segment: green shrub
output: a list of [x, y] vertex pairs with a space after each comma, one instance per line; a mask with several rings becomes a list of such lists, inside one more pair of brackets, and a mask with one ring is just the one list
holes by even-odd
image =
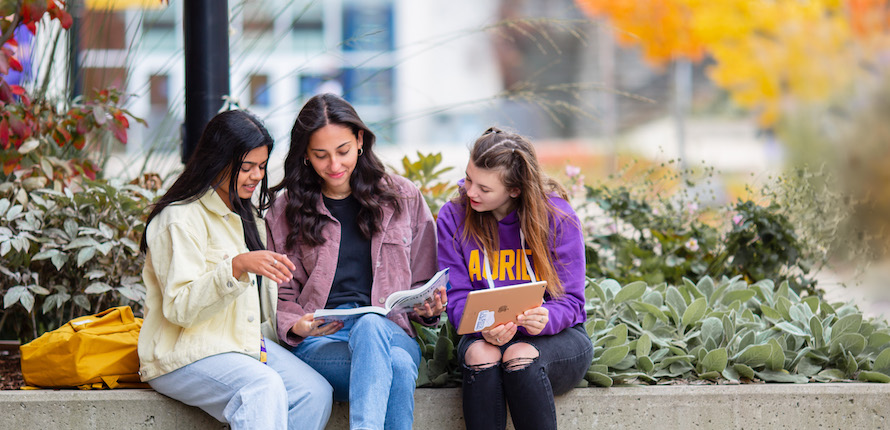
[[[650, 179], [654, 174], [650, 172], [623, 180], [622, 185], [600, 184], [592, 187], [575, 182], [573, 202], [585, 231], [588, 267], [587, 276], [609, 278], [625, 283], [641, 280], [653, 285], [662, 282], [672, 285], [682, 284], [684, 278], [692, 279], [742, 276], [748, 283], [768, 279], [779, 283], [787, 281], [793, 290], [816, 293], [816, 271], [826, 265], [842, 231], [826, 228], [841, 217], [840, 196], [825, 194], [813, 201], [824, 205], [817, 216], [800, 216], [801, 208], [816, 214], [815, 204], [803, 208], [799, 194], [814, 195], [815, 190], [810, 183], [785, 181], [782, 177], [761, 192], [763, 202], [746, 198], [727, 205], [700, 205], [701, 196], [689, 196], [698, 186], [691, 171], [668, 175], [660, 181], [680, 181], [680, 191], [653, 193], [652, 189], [663, 188]], [[711, 172], [705, 171], [706, 177], [698, 181], [710, 181]], [[825, 216], [833, 210], [833, 219]]]
[[0, 320], [0, 338], [17, 338], [25, 342], [59, 326], [74, 317], [99, 311], [107, 307], [127, 304], [140, 314], [145, 292], [141, 279], [142, 259], [138, 245], [144, 226], [144, 213], [155, 195], [149, 190], [112, 181], [84, 181], [76, 192], [66, 187], [64, 191], [42, 188], [28, 190], [19, 182], [0, 183], [0, 296], [4, 297]]
[[767, 279], [751, 285], [737, 277], [716, 282], [711, 277], [703, 277], [697, 284], [687, 280], [678, 286], [663, 284], [651, 286], [639, 281], [622, 286], [615, 280], [589, 280], [586, 293], [588, 314], [587, 330], [595, 347], [595, 357], [585, 379], [593, 384], [606, 387], [621, 383], [665, 383], [695, 380], [746, 382], [761, 380], [767, 382], [824, 382], [855, 379], [872, 382], [890, 382], [890, 329], [885, 321], [865, 318], [853, 304], [828, 303], [816, 295], [800, 297], [785, 281], [777, 286]]
[[[831, 256], [830, 246], [844, 233], [838, 226], [846, 209], [835, 194], [821, 192], [811, 182], [780, 179], [762, 192], [766, 205], [747, 198], [721, 209], [699, 209], [697, 200], [683, 193], [653, 195], [652, 190], [664, 190], [650, 181], [651, 174], [639, 175], [638, 184], [586, 186], [578, 180], [581, 173], [572, 169], [574, 204], [585, 231], [589, 276], [586, 290], [588, 321], [585, 325], [595, 347], [595, 359], [581, 385], [680, 383], [688, 381], [731, 382], [822, 382], [854, 379], [873, 382], [890, 382], [890, 329], [885, 321], [866, 319], [854, 305], [824, 302], [815, 288], [814, 274]], [[417, 386], [455, 386], [461, 384], [455, 348], [459, 338], [445, 321], [437, 328], [416, 326], [423, 357]], [[695, 184], [687, 173], [680, 182], [691, 190]], [[418, 156], [436, 162], [424, 168], [433, 173], [440, 159]], [[449, 196], [431, 196], [426, 187], [427, 198], [443, 200]]]

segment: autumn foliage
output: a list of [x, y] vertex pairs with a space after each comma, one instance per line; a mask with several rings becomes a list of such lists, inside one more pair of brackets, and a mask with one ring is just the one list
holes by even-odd
[[44, 17], [57, 21], [66, 30], [72, 26], [72, 16], [65, 10], [66, 2], [62, 0], [24, 0], [16, 2], [0, 2], [0, 49], [0, 162], [2, 166], [1, 178], [8, 178], [13, 174], [20, 179], [37, 176], [52, 180], [61, 178], [65, 183], [72, 177], [82, 174], [94, 180], [98, 167], [85, 150], [91, 138], [101, 131], [107, 131], [120, 142], [126, 144], [130, 113], [121, 108], [122, 94], [115, 90], [102, 90], [85, 101], [74, 102], [69, 100], [54, 101], [42, 96], [36, 98], [20, 85], [9, 85], [5, 78], [10, 71], [24, 71], [20, 59], [16, 58], [14, 48], [19, 45], [14, 36], [16, 29], [22, 26], [36, 36]]
[[715, 61], [708, 71], [711, 80], [729, 92], [736, 103], [757, 113], [762, 124], [768, 126], [779, 120], [783, 113], [799, 104], [829, 101], [848, 90], [862, 74], [874, 73], [879, 52], [886, 55], [890, 33], [890, 7], [887, 0], [576, 0], [579, 7], [591, 16], [607, 18], [615, 30], [616, 38], [623, 44], [640, 46], [646, 59], [657, 66], [679, 58], [697, 61], [707, 54]]

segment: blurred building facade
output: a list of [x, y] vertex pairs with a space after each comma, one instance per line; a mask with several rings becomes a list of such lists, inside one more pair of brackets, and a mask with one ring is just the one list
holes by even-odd
[[[535, 139], [570, 139], [581, 137], [613, 152], [615, 135], [626, 129], [669, 114], [672, 108], [673, 86], [670, 70], [655, 70], [643, 64], [637, 51], [618, 48], [598, 22], [587, 19], [570, 0], [455, 0], [447, 3], [410, 0], [229, 0], [231, 98], [263, 118], [281, 148], [285, 150], [294, 117], [306, 99], [319, 92], [338, 92], [351, 102], [383, 143], [418, 149], [457, 147], [462, 150], [487, 127], [494, 124], [512, 128]], [[148, 120], [149, 128], [134, 127], [127, 153], [137, 153], [156, 146], [175, 148], [179, 142], [184, 100], [183, 16], [181, 0], [158, 2], [94, 0], [80, 14], [79, 58], [84, 91], [115, 85], [131, 95], [128, 103], [133, 114]]]

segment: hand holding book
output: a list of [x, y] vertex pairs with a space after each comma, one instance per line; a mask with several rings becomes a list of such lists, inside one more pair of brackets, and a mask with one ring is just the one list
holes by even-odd
[[322, 325], [336, 321], [343, 321], [360, 316], [367, 313], [377, 313], [387, 317], [396, 315], [400, 313], [417, 312], [419, 316], [430, 317], [440, 314], [444, 309], [447, 298], [445, 291], [448, 283], [448, 269], [446, 268], [436, 273], [427, 283], [420, 287], [408, 290], [398, 291], [387, 297], [384, 306], [365, 306], [353, 308], [321, 309], [315, 311], [314, 316], [316, 321], [323, 320]]
[[343, 321], [332, 321], [326, 324], [324, 320], [316, 319], [312, 313], [306, 313], [292, 326], [291, 331], [298, 336], [305, 338], [311, 336], [323, 336], [335, 333], [343, 327]]

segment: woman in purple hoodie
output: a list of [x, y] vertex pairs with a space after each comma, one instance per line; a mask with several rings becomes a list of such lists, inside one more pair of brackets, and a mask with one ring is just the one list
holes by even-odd
[[463, 376], [463, 412], [468, 429], [505, 429], [507, 404], [516, 429], [557, 429], [554, 396], [568, 391], [582, 379], [592, 360], [593, 348], [582, 324], [586, 321], [584, 289], [585, 281], [585, 251], [579, 220], [567, 202], [565, 189], [542, 173], [532, 145], [520, 135], [490, 128], [474, 144], [459, 195], [441, 208], [437, 222], [439, 268], [449, 268], [451, 288], [448, 293], [447, 315], [454, 326], [459, 326], [468, 293], [474, 290], [499, 287], [539, 280], [548, 281], [543, 305], [525, 312], [518, 317], [518, 325], [511, 322], [461, 338], [458, 349]]

